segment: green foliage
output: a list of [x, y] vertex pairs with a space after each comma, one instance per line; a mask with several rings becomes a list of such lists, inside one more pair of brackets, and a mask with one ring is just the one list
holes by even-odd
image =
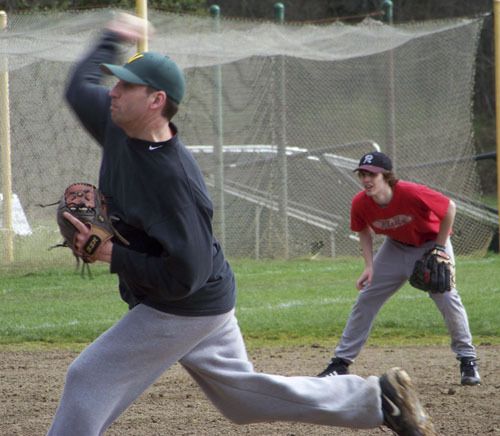
[[484, 195], [481, 200], [485, 205], [493, 208], [498, 209], [498, 198], [496, 194], [494, 195]]
[[[233, 263], [238, 285], [237, 315], [244, 336], [249, 346], [296, 344], [323, 344], [332, 347], [339, 338], [357, 294], [353, 284], [362, 268], [362, 261], [358, 259], [275, 261], [238, 260]], [[0, 284], [0, 344], [54, 344], [58, 346], [90, 342], [120, 318], [127, 310], [126, 304], [121, 301], [118, 293], [116, 276], [109, 274], [107, 266], [93, 265], [93, 279], [83, 279], [71, 268], [55, 269], [26, 274], [15, 272], [3, 272]], [[369, 340], [371, 344], [448, 344], [449, 339], [444, 323], [432, 300], [424, 293], [406, 285], [383, 308], [377, 318]], [[492, 255], [483, 259], [458, 259], [458, 282], [462, 299], [467, 310], [476, 345], [483, 343], [500, 343], [500, 315], [497, 309], [500, 303], [500, 287], [499, 282], [500, 256]]]
[[[41, 10], [45, 11], [50, 10], [60, 10], [100, 8], [135, 9], [136, 5], [136, 0], [18, 0], [9, 2], [8, 11], [23, 11], [27, 10], [34, 11]], [[189, 13], [206, 12], [207, 7], [205, 0], [149, 0], [148, 7], [179, 13]]]

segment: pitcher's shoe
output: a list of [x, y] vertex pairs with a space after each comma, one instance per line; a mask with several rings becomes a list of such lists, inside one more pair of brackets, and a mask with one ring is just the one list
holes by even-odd
[[478, 385], [482, 382], [479, 374], [478, 367], [477, 362], [476, 364], [477, 359], [473, 357], [464, 357], [460, 359], [461, 365], [460, 363], [461, 385], [467, 385], [471, 386]]
[[332, 359], [330, 363], [324, 371], [317, 375], [317, 377], [324, 377], [349, 374], [348, 367], [350, 363], [338, 357]]
[[418, 398], [409, 376], [404, 370], [396, 367], [391, 369], [381, 376], [379, 381], [381, 389], [384, 424], [399, 436], [438, 436], [436, 432], [429, 416], [421, 404]]

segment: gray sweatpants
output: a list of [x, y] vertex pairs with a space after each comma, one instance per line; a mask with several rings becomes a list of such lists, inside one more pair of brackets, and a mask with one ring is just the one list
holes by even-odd
[[350, 376], [319, 378], [302, 376], [289, 377], [255, 372], [248, 359], [234, 311], [222, 315], [202, 317], [185, 317], [164, 313], [143, 305], [138, 305], [82, 352], [69, 367], [63, 394], [48, 435], [53, 436], [90, 436], [103, 434], [113, 421], [165, 371], [175, 363], [180, 362], [219, 410], [229, 419], [239, 424], [278, 421], [289, 421], [358, 428], [372, 428], [381, 425], [383, 420], [378, 378], [373, 376], [365, 379], [354, 375]]
[[[357, 300], [352, 309], [340, 341], [335, 350], [335, 356], [353, 363], [368, 338], [375, 317], [385, 302], [404, 285], [411, 274], [415, 263], [424, 253], [433, 247], [435, 243], [431, 241], [420, 247], [411, 247], [386, 238], [374, 258], [372, 283], [360, 291]], [[476, 357], [476, 353], [469, 327], [467, 314], [456, 288], [449, 292], [428, 294], [433, 300], [443, 317], [451, 338], [451, 348], [458, 358], [465, 357]], [[446, 251], [455, 263], [452, 245], [448, 239], [446, 247]]]

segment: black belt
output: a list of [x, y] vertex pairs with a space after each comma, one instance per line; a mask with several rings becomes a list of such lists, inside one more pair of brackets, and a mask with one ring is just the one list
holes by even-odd
[[418, 248], [418, 246], [412, 244], [408, 244], [400, 241], [397, 241], [399, 244], [410, 247], [414, 248]]

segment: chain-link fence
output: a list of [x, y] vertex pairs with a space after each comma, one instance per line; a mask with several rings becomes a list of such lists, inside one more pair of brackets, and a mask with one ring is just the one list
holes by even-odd
[[[202, 167], [215, 204], [214, 230], [230, 257], [291, 257], [315, 255], [336, 256], [359, 254], [357, 238], [349, 229], [350, 200], [360, 188], [352, 170], [363, 153], [378, 148], [392, 157], [398, 177], [430, 185], [453, 198], [459, 207], [453, 239], [457, 254], [484, 254], [497, 226], [496, 214], [481, 204], [472, 137], [472, 96], [477, 44], [482, 18], [425, 22], [391, 26], [369, 19], [357, 25], [283, 25], [260, 22], [222, 20], [216, 29], [213, 19], [168, 14], [152, 10], [148, 14], [157, 31], [148, 48], [168, 54], [183, 67], [187, 78], [187, 95], [175, 120], [182, 139], [190, 147]], [[103, 10], [74, 13], [12, 15], [7, 30], [0, 34], [0, 55], [9, 86], [10, 131], [13, 204], [13, 262], [47, 264], [72, 257], [64, 250], [46, 250], [61, 241], [54, 220], [55, 208], [41, 208], [37, 204], [57, 201], [67, 185], [78, 180], [96, 183], [101, 152], [70, 112], [62, 98], [69, 68], [88, 48], [111, 13]], [[0, 255], [5, 260], [9, 231], [2, 225]], [[2, 173], [9, 163], [2, 153]], [[134, 54], [133, 46], [124, 55]], [[7, 188], [3, 177], [2, 192]]]

